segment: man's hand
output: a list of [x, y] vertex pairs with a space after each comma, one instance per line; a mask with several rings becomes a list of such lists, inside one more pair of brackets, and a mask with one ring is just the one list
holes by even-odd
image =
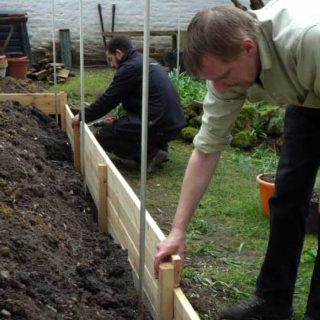
[[72, 118], [71, 125], [72, 123], [72, 128], [79, 127], [80, 123], [80, 118], [78, 113], [77, 115], [76, 115]]
[[172, 230], [168, 237], [163, 241], [157, 245], [157, 253], [154, 259], [154, 269], [155, 277], [158, 278], [159, 271], [159, 267], [162, 262], [169, 261], [171, 255], [175, 254], [179, 254], [181, 258], [183, 264], [184, 260], [185, 246], [185, 239], [186, 235], [185, 232], [181, 232], [176, 230]]

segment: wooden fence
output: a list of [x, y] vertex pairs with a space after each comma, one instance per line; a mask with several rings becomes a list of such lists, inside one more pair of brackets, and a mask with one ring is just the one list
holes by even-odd
[[[17, 101], [24, 105], [32, 105], [38, 108], [46, 114], [60, 114], [61, 129], [66, 132], [71, 144], [74, 154], [74, 169], [82, 172], [87, 186], [98, 209], [98, 219], [100, 232], [109, 232], [117, 242], [128, 251], [128, 258], [133, 270], [133, 275], [137, 284], [139, 271], [139, 244], [140, 202], [136, 195], [97, 141], [88, 126], [84, 126], [83, 139], [80, 138], [80, 130], [72, 128], [71, 123], [73, 115], [67, 104], [67, 97], [65, 93], [52, 94], [48, 93], [40, 94], [0, 94], [0, 101], [11, 100]], [[153, 259], [156, 252], [156, 244], [164, 239], [164, 235], [150, 214], [146, 210], [144, 282], [144, 292], [145, 302], [154, 319], [165, 320], [199, 320], [200, 318], [194, 310], [179, 286], [180, 278], [181, 262], [179, 256], [174, 255], [171, 262], [161, 264], [160, 268], [159, 279], [155, 279], [153, 275]], [[80, 141], [84, 141], [83, 165], [81, 164]]]

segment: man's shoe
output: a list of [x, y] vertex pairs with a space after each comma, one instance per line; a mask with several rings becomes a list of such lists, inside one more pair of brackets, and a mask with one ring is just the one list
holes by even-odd
[[165, 151], [159, 149], [155, 156], [151, 159], [147, 167], [147, 171], [148, 173], [152, 173], [155, 172], [168, 157], [168, 153]]
[[135, 169], [139, 168], [139, 163], [137, 161], [128, 159], [121, 158], [112, 154], [110, 157], [111, 160], [116, 166], [119, 165], [123, 167], [129, 168], [131, 169]]
[[251, 298], [242, 302], [237, 305], [227, 308], [223, 309], [219, 314], [219, 319], [232, 320], [291, 320], [293, 311], [292, 308], [273, 307], [269, 304], [263, 299], [256, 296], [252, 296]]

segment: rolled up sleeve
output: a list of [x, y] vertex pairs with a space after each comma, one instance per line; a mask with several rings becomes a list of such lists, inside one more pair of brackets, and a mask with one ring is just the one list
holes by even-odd
[[205, 98], [203, 106], [204, 110], [201, 127], [193, 142], [196, 149], [203, 153], [213, 153], [225, 150], [230, 144], [232, 139], [231, 132], [232, 128], [244, 102], [246, 96], [245, 91], [238, 88], [233, 88], [223, 95], [221, 95], [215, 90], [211, 81], [207, 81], [207, 85], [208, 91]]

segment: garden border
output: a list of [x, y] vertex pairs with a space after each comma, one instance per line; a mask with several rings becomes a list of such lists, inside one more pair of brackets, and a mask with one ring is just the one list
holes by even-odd
[[[119, 244], [128, 251], [128, 258], [131, 265], [136, 285], [137, 283], [139, 271], [139, 233], [140, 201], [132, 189], [102, 148], [87, 125], [84, 125], [84, 143], [85, 147], [83, 172], [86, 184], [98, 209], [99, 231], [110, 233]], [[177, 255], [173, 255], [171, 261], [160, 265], [159, 281], [153, 277], [153, 258], [156, 253], [156, 244], [166, 238], [163, 233], [149, 213], [146, 210], [144, 292], [146, 304], [154, 319], [165, 320], [196, 320], [200, 319], [183, 292], [179, 286], [181, 267], [181, 258]], [[81, 160], [80, 153], [81, 133], [78, 128], [72, 128], [71, 123], [73, 115], [67, 103], [67, 95], [63, 91], [56, 95], [51, 93], [21, 94], [0, 94], [0, 101], [16, 101], [23, 105], [31, 105], [36, 107], [46, 114], [59, 114], [62, 131], [66, 132], [74, 154], [74, 167], [76, 171], [81, 171]]]

